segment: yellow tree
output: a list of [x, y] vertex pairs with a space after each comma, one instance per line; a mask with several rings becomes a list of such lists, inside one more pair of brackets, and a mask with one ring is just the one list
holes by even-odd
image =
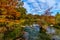
[[[14, 22], [15, 20], [18, 20], [20, 16], [20, 12], [17, 12], [17, 10], [15, 9], [17, 5], [18, 2], [18, 0], [15, 0], [15, 1], [14, 0], [2, 0], [0, 1], [0, 23], [4, 23], [4, 22]], [[13, 21], [12, 21], [13, 20]]]
[[[0, 33], [4, 33], [4, 34], [15, 29], [16, 29], [14, 25], [18, 24], [19, 25], [20, 21], [20, 12], [17, 11], [16, 8], [20, 7], [16, 5], [18, 5], [18, 0], [0, 0]], [[19, 26], [18, 26], [17, 27], [19, 30]], [[6, 39], [9, 40], [11, 39]], [[2, 40], [1, 38], [0, 40]]]

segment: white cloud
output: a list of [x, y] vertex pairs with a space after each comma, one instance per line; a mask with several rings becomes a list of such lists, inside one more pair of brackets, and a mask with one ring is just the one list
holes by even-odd
[[27, 0], [27, 2], [37, 2], [34, 0]]
[[58, 6], [58, 9], [60, 9], [60, 3], [56, 6]]
[[46, 0], [37, 0], [41, 2], [46, 2]]
[[37, 3], [33, 3], [31, 4], [35, 7], [39, 7]]
[[46, 0], [46, 3], [50, 6], [48, 7], [54, 6], [56, 2], [54, 1], [56, 0]]
[[30, 8], [26, 2], [24, 2], [24, 6], [22, 7], [26, 8], [27, 11], [30, 12]]
[[[59, 2], [56, 0], [26, 0], [28, 1], [24, 2], [24, 6], [27, 10], [28, 12], [32, 12], [33, 13], [38, 12], [36, 13], [41, 12], [42, 12], [46, 9], [53, 6], [53, 9], [51, 10], [60, 10], [60, 2]], [[27, 3], [31, 3], [31, 5], [27, 4]], [[29, 7], [31, 6], [34, 8]], [[54, 4], [58, 3], [57, 4], [57, 5]], [[38, 3], [39, 2], [41, 3]], [[34, 6], [32, 6], [32, 5], [33, 5]], [[41, 10], [41, 8], [42, 8], [42, 9]], [[32, 9], [32, 10], [31, 11], [31, 9]], [[33, 11], [34, 11], [35, 12], [33, 12]]]

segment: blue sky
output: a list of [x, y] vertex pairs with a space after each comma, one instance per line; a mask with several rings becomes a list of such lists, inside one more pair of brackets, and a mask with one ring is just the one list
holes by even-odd
[[21, 0], [24, 2], [24, 6], [22, 7], [26, 8], [27, 12], [27, 13], [36, 14], [43, 14], [45, 10], [51, 7], [54, 7], [50, 10], [54, 13], [51, 14], [54, 15], [57, 13], [55, 12], [60, 12], [60, 0]]

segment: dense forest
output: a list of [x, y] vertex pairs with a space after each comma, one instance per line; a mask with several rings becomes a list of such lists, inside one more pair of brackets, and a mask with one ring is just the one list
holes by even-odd
[[[48, 34], [46, 32], [46, 28], [52, 24], [53, 26], [52, 27], [56, 29], [56, 34], [55, 32], [56, 35], [60, 35], [60, 31], [59, 33], [60, 29], [60, 15], [58, 11], [55, 16], [49, 15], [36, 15], [38, 14], [34, 15], [28, 13], [27, 15], [27, 12], [25, 8], [23, 7], [24, 3], [20, 0], [0, 0], [0, 40], [25, 40], [25, 38], [23, 38], [23, 35], [25, 31], [24, 32], [24, 28], [27, 24], [29, 26], [33, 24], [40, 24], [38, 25], [42, 27], [41, 28], [39, 32], [40, 33], [36, 33], [39, 34], [37, 39], [35, 40], [51, 40], [51, 36], [54, 34]], [[32, 33], [33, 35], [34, 30]], [[32, 40], [34, 39], [29, 39]], [[31, 28], [31, 30], [32, 30], [32, 29]]]

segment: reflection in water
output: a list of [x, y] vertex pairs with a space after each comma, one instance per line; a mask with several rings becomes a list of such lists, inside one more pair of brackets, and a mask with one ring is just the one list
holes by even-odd
[[55, 29], [52, 27], [48, 26], [47, 29], [47, 33], [50, 34], [55, 34]]
[[[40, 29], [40, 26], [37, 24], [33, 24], [32, 26], [28, 26], [24, 27], [24, 31], [25, 31], [23, 36], [25, 39], [26, 40], [37, 40], [38, 38], [39, 33]], [[50, 34], [54, 34], [55, 33], [55, 29], [51, 27], [48, 27], [46, 30], [47, 33]], [[54, 36], [52, 36], [52, 40], [56, 39], [57, 40], [58, 38]], [[54, 39], [54, 37], [55, 37], [55, 38]], [[60, 40], [60, 39], [59, 38], [59, 40]]]
[[25, 32], [24, 36], [26, 39], [27, 40], [37, 40], [37, 37], [40, 30], [40, 26], [36, 24], [33, 24], [32, 27], [28, 26], [25, 27]]
[[54, 35], [53, 37], [52, 35], [52, 40], [54, 39], [55, 40], [60, 40], [60, 36], [58, 35]]

